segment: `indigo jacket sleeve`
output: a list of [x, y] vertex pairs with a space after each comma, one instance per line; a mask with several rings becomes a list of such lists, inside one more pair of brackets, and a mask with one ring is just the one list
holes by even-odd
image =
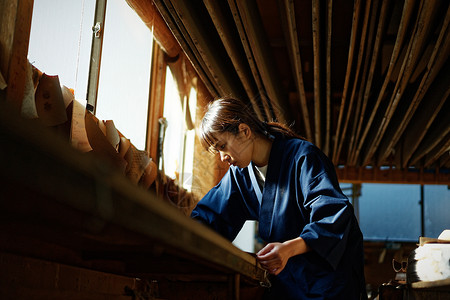
[[248, 203], [244, 201], [245, 195], [252, 191], [251, 182], [244, 180], [248, 175], [247, 170], [243, 169], [239, 170], [232, 166], [219, 183], [206, 194], [199, 202], [191, 214], [191, 218], [195, 219], [208, 226], [223, 236], [231, 241], [236, 237], [246, 220], [255, 218], [254, 208], [250, 207]]
[[303, 203], [299, 203], [309, 212], [309, 223], [306, 224], [300, 236], [304, 239], [307, 244], [329, 263], [335, 270], [346, 250], [348, 239], [355, 221], [353, 209], [349, 201], [340, 189], [334, 168], [328, 158], [320, 152], [312, 152], [305, 156], [299, 160], [298, 169], [302, 196], [297, 199], [303, 199]]

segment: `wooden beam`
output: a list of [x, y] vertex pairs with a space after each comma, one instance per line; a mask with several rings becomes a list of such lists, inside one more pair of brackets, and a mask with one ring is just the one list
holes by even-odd
[[265, 89], [272, 105], [272, 109], [280, 122], [285, 122], [290, 123], [294, 118], [288, 102], [287, 93], [283, 90], [279, 76], [272, 76], [277, 73], [273, 55], [268, 41], [257, 5], [256, 0], [242, 1], [237, 1], [233, 4], [233, 0], [229, 0], [230, 7], [235, 4], [238, 10], [254, 60]]
[[395, 129], [388, 133], [381, 144], [378, 161], [384, 161], [391, 152], [403, 134], [432, 83], [448, 59], [450, 50], [450, 40], [448, 27], [450, 22], [450, 6], [449, 6], [442, 26], [432, 54], [427, 64], [427, 67], [420, 83], [411, 102], [406, 111], [402, 119], [398, 123]]
[[359, 24], [361, 5], [361, 0], [355, 0], [353, 12], [352, 28], [351, 33], [347, 65], [346, 74], [345, 78], [343, 91], [337, 124], [335, 139], [333, 150], [333, 154], [332, 159], [335, 164], [338, 164], [339, 161], [340, 151], [342, 147], [344, 134], [341, 134], [341, 129], [344, 116], [346, 109], [346, 101], [348, 90], [350, 84], [351, 74], [353, 63], [353, 59], [356, 46], [356, 40]]
[[[249, 280], [258, 282], [264, 280], [264, 270], [258, 265], [254, 257], [236, 248], [232, 243], [205, 226], [187, 217], [172, 205], [156, 197], [154, 193], [136, 186], [120, 172], [98, 157], [88, 156], [76, 150], [65, 140], [36, 123], [29, 120], [22, 120], [5, 105], [0, 105], [0, 135], [8, 147], [0, 147], [1, 178], [2, 186], [0, 190], [1, 220], [26, 220], [28, 225], [42, 226], [53, 232], [64, 231], [66, 235], [57, 235], [67, 245], [84, 247], [68, 238], [72, 235], [79, 236], [85, 239], [109, 241], [110, 246], [137, 248], [154, 251], [152, 245], [161, 247], [180, 254], [180, 258], [194, 261], [211, 267], [216, 266], [218, 270], [227, 274], [238, 273]], [[113, 238], [117, 235], [130, 242], [124, 244]], [[38, 250], [29, 248], [29, 251]]]
[[333, 6], [333, 0], [327, 0], [327, 31], [326, 54], [326, 97], [325, 130], [325, 142], [322, 150], [326, 155], [330, 155], [331, 135], [331, 73], [332, 72], [331, 65], [332, 33], [332, 28]]
[[386, 168], [386, 169], [363, 167], [347, 167], [343, 168], [337, 168], [336, 171], [340, 183], [351, 183], [355, 184], [368, 183], [381, 183], [404, 184], [429, 184], [450, 185], [450, 174], [447, 172], [441, 172], [438, 170], [403, 169]]
[[418, 19], [417, 17], [412, 37], [408, 46], [407, 54], [402, 64], [398, 79], [396, 82], [394, 89], [380, 123], [377, 133], [373, 136], [369, 142], [367, 150], [362, 158], [363, 165], [368, 164], [374, 155], [378, 148], [379, 143], [384, 135], [397, 107], [402, 100], [403, 94], [416, 67], [420, 57], [419, 55], [425, 46], [428, 39], [428, 35], [432, 30], [432, 24], [431, 20], [437, 11], [439, 6], [437, 2], [425, 1], [420, 4]]
[[[429, 153], [435, 151], [436, 148], [439, 148], [436, 152], [443, 153], [440, 148], [441, 146], [443, 142], [446, 143], [450, 133], [450, 123], [448, 119], [448, 114], [442, 114], [435, 118], [431, 118], [435, 121], [433, 123], [429, 128], [425, 126], [424, 130], [428, 134], [422, 139], [424, 140], [420, 139], [420, 146], [416, 150], [409, 161], [407, 165], [413, 165], [420, 159]], [[449, 109], [450, 105], [447, 104], [447, 106], [443, 105], [442, 108], [445, 112], [445, 108]], [[449, 96], [450, 92], [450, 86], [446, 95]], [[444, 147], [444, 151], [449, 149]]]
[[283, 28], [284, 36], [285, 36], [293, 73], [301, 105], [301, 110], [303, 119], [302, 121], [305, 127], [305, 137], [312, 142], [313, 137], [311, 129], [311, 122], [310, 120], [304, 84], [300, 50], [298, 36], [295, 14], [294, 0], [284, 0], [278, 2]]
[[443, 156], [449, 156], [450, 154], [450, 130], [448, 130], [446, 136], [442, 135], [443, 137], [433, 150], [427, 152], [425, 159], [424, 167], [428, 168], [429, 167]]
[[250, 68], [249, 63], [245, 58], [245, 53], [240, 42], [235, 37], [235, 32], [233, 24], [230, 24], [230, 20], [225, 17], [219, 2], [214, 0], [204, 0], [204, 3], [210, 15], [216, 29], [236, 71], [245, 89], [247, 96], [251, 103], [255, 112], [260, 120], [268, 119], [264, 111], [259, 106], [256, 83], [253, 79]]
[[312, 26], [313, 48], [313, 53], [314, 75], [313, 73], [314, 81], [314, 115], [315, 129], [314, 142], [320, 149], [322, 146], [321, 119], [321, 74], [320, 70], [321, 68], [320, 29], [320, 0], [312, 0]]
[[[359, 89], [356, 110], [354, 114], [355, 115], [352, 132], [349, 144], [347, 163], [349, 165], [355, 166], [357, 163], [353, 156], [366, 112], [368, 99], [371, 92], [372, 84], [376, 66], [379, 60], [380, 49], [382, 44], [382, 37], [383, 35], [388, 13], [387, 13], [390, 1], [389, 0], [383, 1], [378, 17], [378, 11], [379, 1], [375, 0], [373, 4], [372, 13], [370, 24], [368, 43], [363, 74], [362, 73], [363, 78]], [[377, 29], [374, 37], [375, 25]], [[374, 39], [376, 41], [372, 47]]]
[[[449, 64], [447, 62], [440, 74], [436, 79], [426, 95], [425, 94], [427, 105], [424, 105], [422, 109], [417, 110], [415, 117], [416, 122], [411, 122], [405, 131], [403, 138], [404, 147], [401, 149], [403, 165], [401, 166], [405, 167], [411, 163], [412, 157], [415, 152], [423, 154], [422, 151], [417, 151], [419, 145], [426, 145], [423, 140], [426, 138], [426, 135], [433, 135], [443, 133], [430, 132], [430, 128], [437, 118], [439, 113], [447, 101], [450, 94], [450, 87], [448, 84], [450, 81], [450, 74], [448, 71]], [[448, 117], [441, 125], [448, 125]], [[430, 143], [429, 139], [426, 143]]]
[[[353, 111], [354, 109], [354, 104], [356, 96], [356, 90], [361, 89], [362, 84], [359, 83], [363, 81], [364, 74], [365, 75], [362, 71], [362, 65], [364, 54], [367, 48], [366, 43], [366, 39], [370, 16], [372, 1], [366, 1], [365, 5], [364, 24], [363, 22], [362, 30], [359, 42], [359, 48], [355, 75], [353, 81], [353, 86], [348, 107], [345, 116], [346, 116], [342, 131], [341, 139], [337, 149], [337, 157], [340, 157], [340, 152], [345, 141], [347, 129], [349, 124], [350, 118], [357, 114]], [[352, 142], [350, 139], [350, 144]], [[376, 12], [376, 9], [373, 10]]]
[[379, 91], [377, 99], [374, 105], [370, 108], [371, 110], [370, 116], [367, 122], [361, 127], [365, 129], [364, 130], [360, 138], [358, 138], [358, 144], [354, 152], [353, 157], [353, 161], [355, 162], [360, 160], [360, 153], [364, 144], [369, 131], [372, 127], [373, 122], [376, 114], [383, 98], [385, 97], [385, 93], [388, 85], [394, 72], [395, 66], [402, 50], [404, 40], [408, 32], [409, 24], [411, 18], [414, 12], [415, 0], [405, 0], [403, 8], [402, 15], [393, 51], [390, 60], [388, 68], [382, 86]]

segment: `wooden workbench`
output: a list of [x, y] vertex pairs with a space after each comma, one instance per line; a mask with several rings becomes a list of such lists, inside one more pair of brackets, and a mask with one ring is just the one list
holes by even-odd
[[[185, 216], [168, 203], [158, 199], [148, 191], [134, 185], [108, 164], [93, 156], [81, 153], [71, 147], [69, 143], [35, 121], [22, 120], [6, 107], [0, 106], [0, 253], [16, 255], [25, 259], [35, 259], [129, 278], [138, 278], [162, 284], [158, 287], [161, 298], [174, 299], [183, 293], [185, 299], [201, 297], [220, 299], [254, 298], [263, 291], [259, 283], [265, 280], [263, 269], [258, 266], [253, 256], [240, 250], [211, 230]], [[0, 259], [0, 266], [8, 263], [8, 259]], [[208, 286], [208, 290], [201, 288]]]

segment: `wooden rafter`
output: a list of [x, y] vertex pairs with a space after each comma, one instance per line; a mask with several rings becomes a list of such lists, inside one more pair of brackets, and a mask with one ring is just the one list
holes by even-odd
[[403, 8], [401, 20], [398, 31], [397, 36], [392, 53], [389, 64], [382, 86], [379, 91], [377, 99], [373, 107], [368, 120], [363, 126], [361, 126], [364, 130], [360, 138], [358, 138], [358, 145], [354, 152], [353, 159], [354, 161], [359, 160], [359, 156], [363, 146], [366, 138], [372, 125], [381, 102], [385, 95], [386, 90], [389, 83], [393, 74], [395, 66], [400, 55], [404, 41], [408, 32], [408, 26], [413, 14], [414, 10], [414, 6], [415, 0], [405, 0]]
[[330, 154], [330, 146], [331, 132], [330, 134], [331, 126], [331, 52], [332, 46], [331, 42], [332, 32], [332, 27], [333, 5], [333, 0], [327, 0], [327, 32], [326, 55], [326, 112], [325, 119], [326, 124], [325, 131], [326, 131], [325, 138], [325, 142], [323, 148], [323, 152], [328, 155]]
[[388, 5], [389, 1], [383, 1], [376, 33], [374, 49], [370, 57], [371, 57], [370, 67], [367, 76], [367, 81], [364, 88], [364, 94], [362, 99], [359, 100], [363, 103], [362, 104], [358, 120], [356, 120], [356, 132], [353, 137], [354, 141], [351, 143], [349, 153], [349, 165], [356, 165], [357, 161], [356, 152], [357, 143], [363, 126], [364, 121], [364, 117], [368, 106], [368, 101], [371, 94], [373, 83], [373, 79], [379, 56], [382, 44], [382, 38], [385, 25], [387, 19], [387, 15]]
[[259, 103], [256, 101], [257, 97], [257, 90], [256, 85], [251, 74], [251, 70], [243, 52], [244, 52], [241, 44], [235, 38], [232, 26], [226, 18], [220, 7], [219, 2], [212, 0], [204, 0], [204, 3], [209, 13], [217, 31], [238, 75], [242, 83], [255, 112], [260, 119], [267, 119], [263, 110], [259, 107]]
[[268, 104], [269, 102], [268, 95], [263, 83], [254, 58], [250, 43], [247, 37], [247, 35], [243, 21], [241, 18], [239, 10], [235, 1], [231, 0], [227, 0], [234, 19], [235, 24], [238, 30], [239, 36], [248, 62], [255, 82], [257, 86], [258, 93], [257, 96], [261, 97], [261, 102], [263, 106], [266, 117], [267, 115], [268, 120], [272, 118], [273, 116], [272, 112]]
[[193, 42], [189, 40], [189, 36], [181, 21], [176, 18], [177, 15], [175, 10], [169, 0], [153, 0], [159, 11], [161, 15], [169, 27], [183, 50], [187, 55], [199, 76], [208, 88], [212, 96], [216, 97], [220, 94], [221, 90], [216, 81], [212, 80], [211, 74], [209, 74], [208, 69], [203, 61], [204, 60], [199, 59], [200, 55]]
[[339, 157], [343, 142], [341, 139], [345, 135], [340, 133], [346, 105], [346, 101], [348, 90], [350, 83], [350, 76], [352, 68], [354, 52], [356, 47], [356, 42], [357, 32], [359, 24], [361, 5], [361, 0], [356, 0], [354, 5], [352, 25], [348, 57], [346, 74], [341, 102], [338, 119], [335, 139], [335, 143], [333, 149], [333, 162], [338, 165], [339, 161]]
[[[436, 106], [432, 105], [437, 109], [432, 111], [431, 109], [425, 110], [423, 112], [418, 118], [426, 117], [425, 121], [419, 121], [415, 124], [421, 128], [425, 128], [424, 132], [428, 133], [427, 135], [423, 134], [422, 136], [415, 136], [415, 141], [412, 140], [413, 136], [409, 134], [405, 140], [407, 151], [404, 152], [404, 160], [407, 160], [409, 164], [413, 164], [432, 150], [440, 143], [444, 137], [450, 133], [450, 126], [446, 120], [448, 120], [448, 115], [442, 114], [439, 117], [438, 111], [447, 109], [447, 113], [450, 106], [449, 104], [444, 105], [450, 94], [450, 86], [435, 86], [433, 90], [433, 94], [430, 94], [431, 97], [436, 97], [433, 102]], [[406, 165], [407, 161], [403, 164]]]
[[418, 63], [420, 57], [419, 54], [426, 44], [428, 34], [431, 28], [432, 22], [429, 21], [437, 10], [438, 6], [436, 2], [428, 1], [423, 1], [420, 6], [418, 15], [412, 37], [409, 44], [407, 52], [400, 71], [401, 77], [398, 78], [393, 92], [391, 96], [387, 107], [384, 113], [378, 130], [369, 143], [368, 149], [362, 158], [363, 164], [368, 164], [374, 155], [383, 136], [392, 118], [397, 107], [402, 99], [403, 94], [410, 79]]
[[439, 36], [437, 40], [432, 54], [428, 62], [426, 70], [419, 85], [408, 109], [405, 113], [403, 119], [399, 122], [398, 127], [385, 137], [380, 149], [380, 154], [379, 161], [384, 161], [402, 136], [413, 116], [431, 85], [442, 68], [448, 58], [450, 49], [450, 40], [448, 26], [449, 28], [450, 16], [450, 8], [449, 6]]
[[338, 157], [339, 157], [346, 135], [347, 130], [349, 122], [351, 118], [354, 114], [353, 109], [355, 101], [356, 93], [357, 89], [360, 85], [360, 80], [361, 82], [364, 75], [361, 68], [362, 66], [364, 53], [366, 48], [366, 39], [370, 16], [371, 6], [371, 0], [370, 0], [365, 3], [365, 10], [362, 29], [361, 36], [359, 43], [359, 49], [357, 58], [356, 69], [354, 78], [352, 91], [350, 97], [349, 103], [342, 131], [341, 139], [341, 143], [337, 149], [337, 153]]
[[247, 37], [256, 65], [265, 89], [272, 105], [272, 108], [278, 120], [283, 122], [295, 120], [293, 119], [291, 110], [289, 108], [287, 94], [284, 92], [278, 77], [272, 76], [276, 71], [273, 55], [271, 53], [267, 37], [263, 28], [263, 24], [255, 0], [250, 0], [248, 1], [236, 1], [236, 6], [239, 12]]
[[313, 46], [314, 68], [314, 114], [315, 130], [314, 141], [316, 145], [320, 148], [322, 144], [321, 123], [321, 67], [320, 58], [321, 54], [320, 43], [320, 0], [312, 0], [312, 26]]
[[283, 26], [284, 34], [287, 41], [287, 46], [295, 80], [296, 85], [300, 99], [303, 122], [305, 127], [306, 137], [308, 140], [312, 140], [312, 134], [310, 121], [307, 103], [302, 71], [301, 55], [299, 46], [297, 26], [296, 23], [294, 3], [293, 0], [284, 0], [278, 2]]
[[[358, 60], [359, 70], [362, 70], [359, 76], [360, 80], [360, 85], [356, 79], [353, 89], [351, 99], [355, 98], [356, 103], [354, 113], [348, 113], [347, 119], [353, 118], [353, 122], [352, 131], [350, 135], [349, 148], [347, 155], [347, 161], [350, 162], [350, 158], [354, 143], [356, 139], [356, 134], [358, 127], [359, 116], [364, 115], [360, 112], [363, 110], [363, 105], [362, 100], [364, 91], [368, 78], [369, 61], [370, 63], [372, 57], [372, 64], [375, 50], [373, 50], [373, 38], [375, 30], [375, 23], [378, 21], [379, 26], [383, 24], [383, 14], [381, 15], [380, 20], [377, 18], [379, 1], [375, 0], [371, 3], [367, 3], [365, 21], [363, 28], [362, 35], [367, 37], [360, 42], [364, 46], [360, 48]], [[361, 66], [362, 62], [365, 65]]]

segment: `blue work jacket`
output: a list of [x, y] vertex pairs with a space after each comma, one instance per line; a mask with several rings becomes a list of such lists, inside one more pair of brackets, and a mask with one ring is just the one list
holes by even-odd
[[363, 238], [351, 204], [348, 199], [341, 191], [333, 164], [316, 146], [304, 140], [277, 135], [272, 144], [264, 187], [261, 192], [251, 165], [245, 168], [231, 166], [220, 182], [201, 199], [193, 211], [191, 217], [207, 225], [231, 241], [236, 237], [246, 220], [257, 220], [259, 225], [259, 235], [266, 242], [283, 242], [300, 236], [313, 251], [292, 257], [288, 261], [286, 266], [279, 275], [271, 277], [272, 287], [266, 290], [265, 299], [365, 299], [364, 263], [363, 254]]

